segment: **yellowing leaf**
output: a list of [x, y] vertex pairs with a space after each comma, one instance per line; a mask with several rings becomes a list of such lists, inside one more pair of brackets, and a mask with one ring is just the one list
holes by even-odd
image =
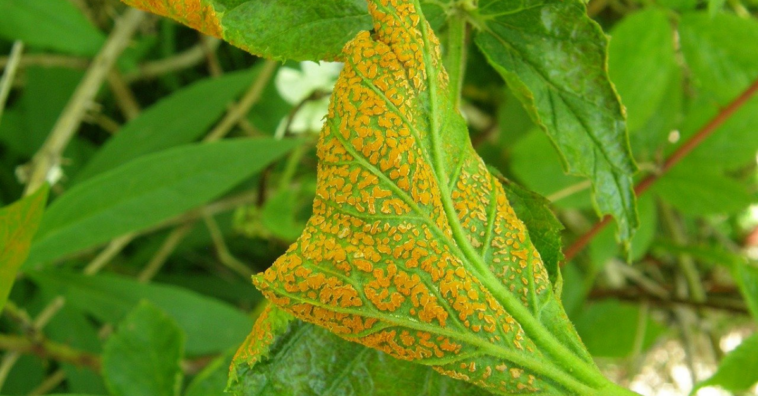
[[48, 187], [46, 184], [33, 194], [15, 203], [0, 209], [0, 311], [2, 311], [17, 275], [18, 269], [28, 257], [32, 238], [35, 234], [40, 223], [47, 199]]
[[121, 0], [126, 4], [170, 18], [206, 34], [220, 38], [255, 55], [275, 59], [314, 60], [332, 60], [340, 54], [340, 50], [358, 31], [370, 28], [371, 23], [363, 0], [165, 0]]
[[124, 0], [125, 3], [131, 6], [163, 16], [168, 17], [210, 36], [221, 38], [222, 34], [219, 18], [214, 8], [209, 4], [202, 0]]
[[545, 267], [524, 226], [516, 216], [499, 181], [491, 175], [471, 145], [465, 123], [448, 98], [447, 75], [442, 66], [437, 39], [421, 13], [418, 0], [370, 0], [368, 9], [374, 21], [374, 33], [362, 32], [345, 46], [343, 57], [347, 62], [336, 84], [326, 122], [318, 146], [318, 183], [312, 216], [299, 240], [265, 274], [254, 277], [254, 284], [274, 303], [302, 320], [325, 327], [345, 339], [386, 352], [394, 357], [427, 365], [448, 376], [474, 383], [492, 392], [502, 394], [618, 395], [633, 394], [610, 383], [599, 373], [568, 320], [550, 284]]
[[474, 385], [439, 374], [428, 367], [388, 357], [385, 353], [346, 341], [320, 327], [298, 320], [291, 315], [268, 303], [257, 320], [252, 332], [235, 355], [230, 371], [226, 392], [241, 396], [294, 396], [307, 395], [374, 396], [491, 396], [492, 394]]

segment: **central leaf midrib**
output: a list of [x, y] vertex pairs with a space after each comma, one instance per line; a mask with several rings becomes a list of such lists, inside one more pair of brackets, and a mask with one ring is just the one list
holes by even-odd
[[[487, 286], [500, 300], [506, 309], [519, 323], [525, 332], [537, 344], [556, 359], [571, 367], [576, 367], [575, 372], [581, 376], [582, 380], [599, 387], [602, 383], [596, 379], [592, 369], [586, 363], [578, 359], [568, 348], [563, 345], [511, 294], [505, 289], [503, 284], [489, 271], [486, 265], [470, 243], [460, 223], [450, 196], [447, 181], [442, 177], [445, 173], [439, 126], [436, 121], [438, 110], [437, 71], [433, 66], [429, 51], [431, 44], [428, 35], [427, 22], [422, 12], [418, 0], [412, 0], [420, 18], [419, 27], [423, 41], [423, 48], [424, 66], [426, 70], [426, 84], [429, 90], [430, 106], [429, 124], [431, 128], [433, 170], [438, 181], [438, 186], [441, 190], [441, 199], [448, 222], [453, 232], [453, 238], [471, 264], [483, 278], [481, 282]], [[395, 14], [394, 10], [387, 10]], [[558, 370], [563, 371], [562, 367]]]

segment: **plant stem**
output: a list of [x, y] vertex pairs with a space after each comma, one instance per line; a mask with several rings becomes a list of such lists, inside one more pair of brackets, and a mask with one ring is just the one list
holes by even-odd
[[266, 60], [257, 78], [237, 104], [230, 108], [228, 112], [215, 128], [205, 137], [204, 141], [208, 142], [218, 140], [224, 137], [232, 128], [236, 124], [246, 116], [250, 110], [260, 99], [265, 88], [271, 79], [278, 66], [277, 62], [270, 60]]
[[0, 119], [1, 121], [6, 100], [10, 92], [11, 86], [12, 84], [21, 59], [24, 45], [22, 41], [16, 41], [13, 45], [8, 63], [0, 80]]
[[310, 147], [310, 143], [304, 142], [304, 143], [296, 147], [291, 153], [285, 165], [285, 168], [279, 181], [278, 188], [281, 191], [289, 188], [289, 186], [302, 159], [302, 158]]
[[[697, 303], [704, 303], [706, 298], [699, 272], [695, 263], [691, 255], [682, 252], [678, 254], [678, 263], [688, 285], [689, 294], [693, 301]], [[686, 246], [687, 242], [685, 233], [675, 215], [672, 208], [661, 201], [660, 208], [664, 223], [667, 227], [674, 242], [681, 246]]]
[[127, 46], [131, 37], [145, 16], [144, 12], [134, 9], [129, 9], [117, 22], [115, 27], [108, 39], [90, 67], [41, 148], [34, 156], [31, 163], [30, 176], [25, 191], [26, 196], [37, 190], [45, 181], [50, 170], [59, 164], [62, 153], [76, 132], [87, 110], [119, 55]]
[[[163, 59], [144, 63], [139, 65], [138, 69], [134, 72], [125, 74], [124, 78], [127, 83], [144, 80], [150, 80], [175, 71], [193, 67], [205, 59], [206, 50], [214, 50], [219, 46], [221, 41], [215, 38], [210, 38], [203, 43], [198, 44], [188, 49], [173, 56]], [[73, 58], [66, 61], [76, 66]], [[64, 60], [54, 59], [61, 62]]]
[[[694, 149], [721, 126], [725, 122], [751, 98], [758, 92], [758, 78], [744, 91], [696, 133], [681, 146], [671, 155], [665, 161], [659, 172], [650, 174], [635, 186], [635, 193], [638, 197], [645, 192], [659, 179], [674, 166], [684, 158]], [[594, 225], [593, 228], [581, 236], [571, 245], [565, 251], [565, 258], [561, 265], [562, 266], [567, 263], [586, 247], [586, 246], [611, 220], [611, 216], [605, 216], [602, 220]]]
[[88, 367], [99, 372], [100, 362], [99, 357], [86, 352], [74, 349], [66, 345], [47, 340], [36, 342], [24, 337], [0, 334], [0, 349], [22, 353], [29, 353], [37, 355], [43, 358], [50, 358], [57, 361], [71, 363], [75, 365]]
[[458, 11], [448, 18], [448, 34], [446, 63], [449, 79], [449, 89], [452, 101], [456, 109], [459, 109], [467, 56], [466, 51], [466, 39], [467, 21], [463, 12]]

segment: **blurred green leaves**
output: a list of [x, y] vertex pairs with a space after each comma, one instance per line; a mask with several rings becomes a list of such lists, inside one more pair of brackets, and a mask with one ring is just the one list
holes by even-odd
[[183, 356], [184, 336], [176, 323], [158, 308], [147, 302], [141, 302], [119, 325], [115, 333], [111, 335], [105, 345], [102, 366], [103, 374], [112, 396], [142, 396], [146, 395], [165, 396], [178, 396], [181, 390], [183, 375], [181, 367], [181, 360]]
[[723, 388], [732, 392], [739, 392], [746, 391], [758, 381], [758, 333], [743, 340], [741, 344], [735, 349], [726, 355], [719, 366], [718, 371], [710, 378], [698, 384], [695, 390], [707, 386], [718, 386]]
[[628, 127], [631, 132], [643, 128], [657, 110], [663, 100], [666, 91], [660, 88], [667, 86], [678, 66], [675, 59], [673, 31], [667, 15], [662, 9], [650, 8], [630, 15], [614, 26], [611, 35], [608, 64], [609, 74], [623, 101], [627, 114]]
[[52, 204], [43, 220], [33, 245], [28, 264], [33, 265], [47, 262], [68, 254], [103, 243], [118, 236], [146, 228], [203, 204], [217, 197], [264, 167], [294, 147], [298, 142], [291, 140], [277, 140], [266, 138], [252, 139], [234, 139], [211, 143], [191, 144], [140, 157], [133, 161], [77, 185]]
[[95, 55], [105, 41], [105, 36], [91, 24], [71, 2], [55, 0], [0, 0], [0, 37], [9, 40], [21, 40], [27, 44], [40, 48], [53, 50], [76, 55]]
[[65, 296], [68, 303], [105, 323], [117, 323], [142, 300], [147, 300], [167, 313], [186, 334], [186, 353], [191, 356], [222, 352], [239, 344], [250, 329], [252, 322], [247, 316], [235, 308], [212, 298], [195, 293], [182, 288], [154, 283], [146, 284], [123, 276], [109, 275], [88, 276], [62, 271], [45, 270], [37, 272], [30, 272], [29, 276], [38, 284], [50, 292]]
[[206, 79], [182, 89], [153, 105], [139, 116], [122, 127], [117, 134], [103, 145], [76, 176], [74, 183], [79, 182], [115, 168], [141, 156], [180, 145], [191, 143], [208, 130], [217, 120], [234, 98], [253, 82], [260, 72], [260, 66], [249, 70], [227, 74], [216, 79]]

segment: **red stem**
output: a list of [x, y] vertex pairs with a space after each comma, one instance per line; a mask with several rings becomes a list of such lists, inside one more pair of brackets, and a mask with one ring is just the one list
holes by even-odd
[[[696, 133], [667, 158], [658, 172], [650, 174], [635, 186], [634, 191], [637, 197], [648, 190], [653, 184], [690, 153], [694, 149], [715, 131], [739, 109], [754, 95], [758, 92], [758, 80], [756, 80], [744, 91]], [[597, 223], [587, 232], [581, 236], [571, 245], [565, 251], [565, 260], [561, 263], [562, 267], [586, 247], [586, 245], [611, 221], [611, 216], [606, 215], [601, 221]]]

